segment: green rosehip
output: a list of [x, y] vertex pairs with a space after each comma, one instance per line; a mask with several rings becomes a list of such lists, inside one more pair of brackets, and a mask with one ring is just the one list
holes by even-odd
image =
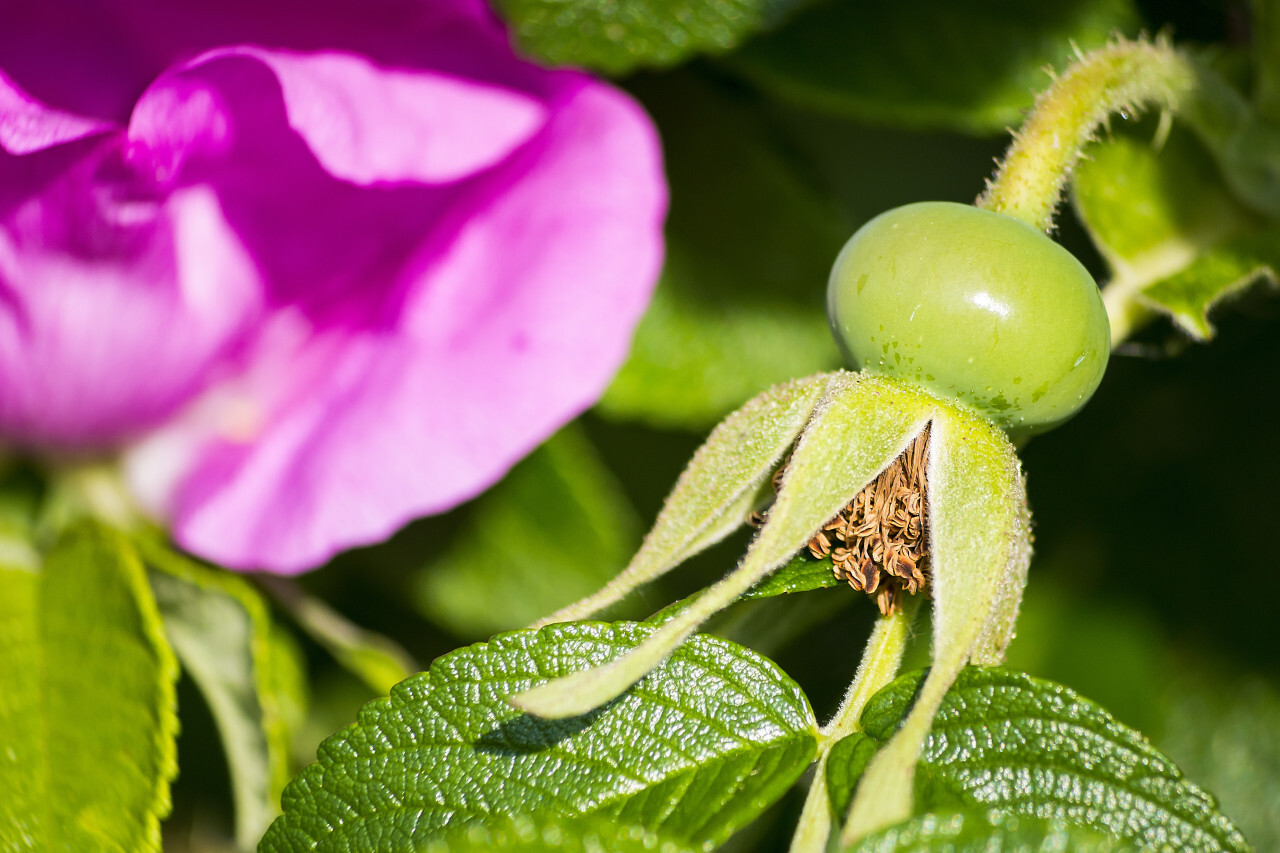
[[833, 268], [828, 291], [829, 318], [838, 343], [855, 367], [912, 380], [939, 394], [971, 406], [1011, 433], [1027, 434], [1051, 428], [1075, 414], [1097, 389], [1109, 357], [1109, 323], [1097, 286], [1087, 270], [1070, 253], [1031, 225], [1004, 215], [957, 203], [923, 202], [892, 209], [868, 222], [846, 243]]

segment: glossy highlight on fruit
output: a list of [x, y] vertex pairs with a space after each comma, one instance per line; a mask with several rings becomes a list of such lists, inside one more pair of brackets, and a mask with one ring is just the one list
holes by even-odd
[[1066, 250], [1032, 226], [1008, 216], [957, 203], [925, 202], [898, 207], [873, 219], [856, 232], [837, 257], [828, 286], [828, 313], [837, 341], [854, 366], [915, 381], [938, 394], [970, 405], [1011, 433], [1023, 435], [1048, 429], [1071, 417], [1088, 401], [1100, 382], [1109, 356], [1109, 323], [1098, 289], [1088, 271]]

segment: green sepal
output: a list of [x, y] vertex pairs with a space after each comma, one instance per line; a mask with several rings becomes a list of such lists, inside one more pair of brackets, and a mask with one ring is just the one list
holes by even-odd
[[771, 477], [786, 452], [805, 427], [834, 374], [820, 374], [780, 385], [761, 393], [717, 426], [680, 476], [651, 529], [627, 568], [598, 592], [537, 622], [538, 626], [586, 617], [617, 601], [641, 585], [650, 582], [742, 526], [762, 487]]
[[933, 618], [933, 665], [915, 704], [900, 729], [872, 761], [859, 784], [842, 837], [844, 844], [906, 819], [911, 813], [914, 770], [936, 712], [957, 675], [967, 662], [998, 663], [1012, 637], [1030, 558], [1030, 527], [1023, 479], [1017, 454], [1004, 433], [982, 417], [953, 406], [939, 405], [932, 421], [927, 477]]
[[[665, 621], [656, 633], [634, 650], [602, 666], [576, 673], [513, 696], [510, 701], [521, 709], [549, 719], [579, 715], [612, 699], [646, 674], [709, 617], [723, 609], [801, 550], [816, 531], [909, 446], [925, 427], [940, 401], [909, 384], [844, 371], [822, 379], [826, 391], [794, 448], [765, 523], [740, 565], [723, 579], [692, 599], [687, 608]], [[720, 472], [712, 466], [694, 479], [681, 481], [691, 489], [714, 490]], [[730, 453], [724, 465], [741, 465], [741, 461]]]

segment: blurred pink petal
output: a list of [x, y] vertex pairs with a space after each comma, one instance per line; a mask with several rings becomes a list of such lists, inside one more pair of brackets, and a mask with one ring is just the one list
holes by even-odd
[[[82, 450], [108, 447], [164, 420], [213, 378], [211, 371], [256, 315], [261, 294], [255, 271], [223, 219], [216, 196], [206, 188], [191, 188], [161, 200], [139, 185], [117, 139], [90, 146], [36, 196], [6, 212], [0, 222], [0, 428], [11, 442], [31, 447]], [[15, 164], [0, 160], [0, 180]]]
[[[351, 15], [345, 25], [333, 15], [264, 15], [260, 5], [188, 3], [142, 14], [142, 4], [115, 2], [102, 32], [127, 33], [135, 59], [96, 58], [99, 68], [124, 68], [117, 91], [136, 90], [134, 106], [117, 122], [75, 109], [77, 66], [59, 67], [23, 45], [58, 42], [57, 30], [33, 25], [28, 42], [0, 34], [0, 67], [17, 55], [22, 91], [0, 105], [0, 125], [27, 155], [0, 154], [0, 435], [40, 450], [126, 448], [131, 484], [191, 551], [229, 566], [294, 572], [317, 566], [342, 547], [378, 541], [412, 518], [450, 508], [494, 483], [517, 460], [595, 400], [621, 362], [659, 271], [665, 198], [658, 141], [645, 114], [627, 96], [582, 74], [541, 69], [515, 58], [494, 16], [476, 0], [323, 5]], [[160, 63], [146, 86], [137, 88], [137, 69]]]

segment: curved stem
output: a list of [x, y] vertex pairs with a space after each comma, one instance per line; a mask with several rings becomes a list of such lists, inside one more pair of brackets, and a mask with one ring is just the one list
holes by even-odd
[[1070, 173], [1099, 126], [1113, 113], [1121, 114], [1152, 106], [1177, 112], [1195, 97], [1201, 82], [1201, 71], [1188, 56], [1165, 42], [1122, 41], [1081, 57], [1037, 99], [1033, 112], [1015, 138], [997, 172], [975, 204], [980, 207], [1012, 216], [1047, 231], [1052, 227], [1053, 215]]
[[831, 749], [835, 743], [860, 729], [860, 716], [868, 700], [896, 676], [919, 602], [920, 596], [907, 596], [902, 611], [879, 619], [871, 634], [853, 681], [834, 717], [822, 730], [814, 775], [790, 849], [790, 853], [821, 853], [826, 850], [833, 823], [826, 782], [826, 764]]

